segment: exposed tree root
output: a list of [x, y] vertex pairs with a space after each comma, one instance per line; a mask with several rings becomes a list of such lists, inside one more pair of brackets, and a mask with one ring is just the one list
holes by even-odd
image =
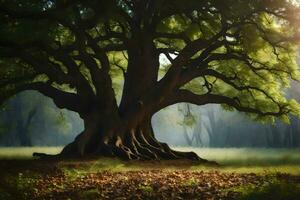
[[[93, 142], [92, 144], [97, 146], [91, 148], [90, 144], [85, 144], [82, 146], [89, 146], [90, 148], [80, 149], [81, 145], [79, 145], [81, 136], [78, 136], [75, 141], [67, 145], [60, 154], [53, 156], [55, 158], [73, 158], [96, 157], [100, 156], [111, 157], [115, 157], [119, 158], [123, 160], [172, 160], [185, 159], [205, 164], [219, 165], [215, 162], [211, 162], [201, 158], [194, 152], [181, 152], [173, 150], [165, 143], [162, 143], [156, 140], [152, 131], [147, 132], [140, 129], [136, 130], [132, 130], [125, 135], [118, 135], [114, 137], [110, 137], [103, 139], [98, 143]], [[51, 158], [51, 155], [44, 154], [40, 153], [34, 153], [33, 156], [44, 158]]]

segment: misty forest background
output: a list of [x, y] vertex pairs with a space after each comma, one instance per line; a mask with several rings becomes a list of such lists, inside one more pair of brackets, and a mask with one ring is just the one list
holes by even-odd
[[[278, 120], [272, 124], [268, 123], [256, 122], [250, 119], [246, 114], [234, 111], [226, 111], [219, 105], [206, 105], [201, 107], [185, 103], [181, 103], [164, 109], [155, 115], [152, 120], [154, 131], [157, 138], [161, 141], [173, 146], [216, 147], [259, 147], [282, 148], [289, 148], [300, 147], [300, 119], [291, 116], [289, 125]], [[77, 134], [84, 129], [83, 122], [77, 113], [72, 112], [65, 109], [60, 109], [56, 107], [52, 100], [35, 91], [27, 91], [16, 95], [0, 107], [0, 146], [60, 146], [65, 145], [74, 140]], [[290, 89], [286, 91], [286, 95], [300, 102], [300, 83], [292, 82]]]

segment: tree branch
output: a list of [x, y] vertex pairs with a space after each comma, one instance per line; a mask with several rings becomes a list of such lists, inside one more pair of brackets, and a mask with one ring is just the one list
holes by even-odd
[[271, 111], [265, 112], [262, 111], [256, 108], [254, 108], [246, 106], [240, 104], [238, 98], [232, 98], [220, 95], [212, 94], [206, 94], [198, 95], [187, 90], [181, 89], [182, 90], [178, 90], [171, 95], [163, 104], [161, 104], [159, 109], [161, 109], [170, 105], [171, 105], [184, 102], [189, 103], [196, 104], [194, 105], [216, 104], [225, 104], [234, 108], [239, 111], [244, 112], [256, 114], [260, 116], [281, 116], [290, 112], [285, 106], [278, 105], [280, 109], [276, 112]]
[[48, 97], [50, 97], [59, 108], [66, 108], [73, 111], [81, 113], [86, 105], [76, 94], [62, 91], [49, 85], [45, 83], [39, 82], [34, 82], [36, 83], [31, 83], [19, 86], [17, 89], [22, 91], [27, 90], [34, 90], [38, 91]]

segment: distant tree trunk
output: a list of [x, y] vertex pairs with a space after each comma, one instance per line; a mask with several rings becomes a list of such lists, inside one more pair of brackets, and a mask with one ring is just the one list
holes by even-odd
[[203, 123], [203, 124], [206, 129], [209, 136], [209, 147], [214, 147], [218, 145], [217, 142], [218, 144], [218, 126], [219, 126], [215, 116], [214, 110], [212, 108], [208, 108], [206, 111], [206, 116], [207, 116], [209, 120], [209, 124]]
[[292, 140], [292, 147], [299, 147], [300, 145], [300, 133], [299, 120], [297, 118], [293, 117], [292, 117], [290, 126], [291, 130], [291, 134], [293, 139]]
[[281, 137], [281, 132], [280, 128], [276, 125], [270, 125], [268, 126], [269, 131], [268, 136], [269, 134], [268, 141], [268, 146], [269, 146], [273, 148], [275, 148], [282, 147], [284, 143], [284, 141], [282, 141], [280, 137]]
[[195, 146], [196, 144], [197, 146], [197, 141], [195, 141], [196, 138], [196, 134], [200, 134], [194, 132], [191, 134], [188, 133], [188, 126], [191, 126], [191, 124], [185, 124], [185, 122], [194, 117], [192, 113], [191, 114], [191, 109], [189, 104], [184, 104], [185, 106], [183, 111], [184, 117], [183, 121], [183, 125], [184, 133], [183, 131], [184, 137], [185, 139], [188, 145], [188, 146], [192, 146], [193, 145], [193, 141], [194, 141], [196, 142]]
[[283, 134], [284, 138], [283, 136], [283, 146], [287, 148], [291, 147], [291, 143], [292, 137], [291, 139], [292, 134], [291, 136], [291, 131], [292, 131], [290, 126], [286, 126]]
[[32, 144], [31, 139], [29, 134], [30, 132], [29, 128], [33, 119], [37, 112], [37, 106], [31, 109], [28, 113], [24, 113], [24, 109], [22, 106], [22, 100], [20, 95], [17, 95], [13, 101], [13, 105], [16, 121], [16, 133], [17, 135], [21, 146], [32, 146]]
[[193, 133], [191, 136], [190, 136], [187, 129], [186, 125], [183, 126], [183, 131], [185, 132], [183, 132], [185, 140], [186, 141], [188, 146], [192, 146], [193, 145], [193, 141], [195, 137]]
[[203, 140], [202, 142], [201, 136], [202, 126], [203, 122], [201, 120], [197, 122], [196, 126], [193, 131], [193, 135], [195, 143], [195, 146], [200, 147], [198, 146], [203, 146]]

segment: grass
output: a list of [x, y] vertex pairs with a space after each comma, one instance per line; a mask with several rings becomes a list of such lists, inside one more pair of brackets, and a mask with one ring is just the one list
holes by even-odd
[[[202, 157], [209, 160], [213, 160], [219, 163], [221, 166], [220, 170], [224, 172], [255, 173], [277, 173], [277, 172], [293, 174], [300, 174], [300, 149], [286, 149], [250, 148], [193, 148], [181, 147], [175, 149], [182, 151], [193, 151]], [[197, 166], [192, 168], [196, 170], [203, 168]]]
[[0, 158], [1, 160], [10, 159], [8, 160], [17, 159], [33, 159], [32, 154], [35, 152], [51, 154], [58, 154], [62, 149], [62, 147], [0, 147]]
[[[102, 158], [102, 159], [90, 162], [83, 162], [85, 163], [70, 161], [65, 161], [61, 164], [65, 169], [66, 171], [70, 170], [70, 174], [77, 174], [91, 172], [96, 172], [105, 170], [114, 171], [141, 170], [140, 169], [162, 168], [168, 170], [183, 168], [187, 168], [191, 170], [220, 170], [224, 172], [237, 172], [244, 173], [248, 172], [259, 173], [278, 173], [276, 172], [295, 174], [300, 174], [300, 149], [277, 149], [255, 148], [198, 148], [176, 147], [174, 148], [181, 151], [193, 151], [202, 157], [209, 160], [213, 160], [221, 164], [221, 167], [215, 168], [195, 165], [193, 166], [178, 165], [178, 162], [174, 165], [162, 162], [160, 166], [157, 166], [157, 163], [149, 162], [144, 163], [134, 162], [123, 162], [117, 159]], [[28, 160], [33, 159], [32, 154], [34, 152], [39, 152], [51, 154], [56, 154], [61, 151], [62, 147], [0, 147], [0, 160], [13, 160], [11, 159]], [[76, 171], [72, 172], [74, 165], [77, 165]]]
[[[175, 147], [176, 150], [185, 151], [193, 151], [202, 157], [209, 160], [214, 160], [223, 165], [238, 166], [271, 166], [287, 164], [292, 165], [300, 165], [300, 149], [278, 149], [256, 148], [199, 148], [179, 147]], [[0, 159], [32, 159], [32, 152], [38, 152], [52, 154], [58, 154], [62, 149], [62, 147], [0, 147]]]
[[209, 160], [215, 160], [223, 165], [238, 166], [272, 166], [286, 164], [296, 165], [300, 165], [300, 149], [283, 149], [277, 148], [279, 149], [257, 148], [187, 148], [175, 148], [182, 151], [193, 151], [202, 157]]
[[265, 199], [274, 200], [299, 200], [300, 196], [300, 185], [298, 184], [288, 183], [281, 181], [275, 180], [269, 183], [268, 183], [261, 187], [249, 186], [245, 186], [237, 188], [234, 189], [235, 192], [239, 192], [241, 194], [238, 200], [267, 200]]

